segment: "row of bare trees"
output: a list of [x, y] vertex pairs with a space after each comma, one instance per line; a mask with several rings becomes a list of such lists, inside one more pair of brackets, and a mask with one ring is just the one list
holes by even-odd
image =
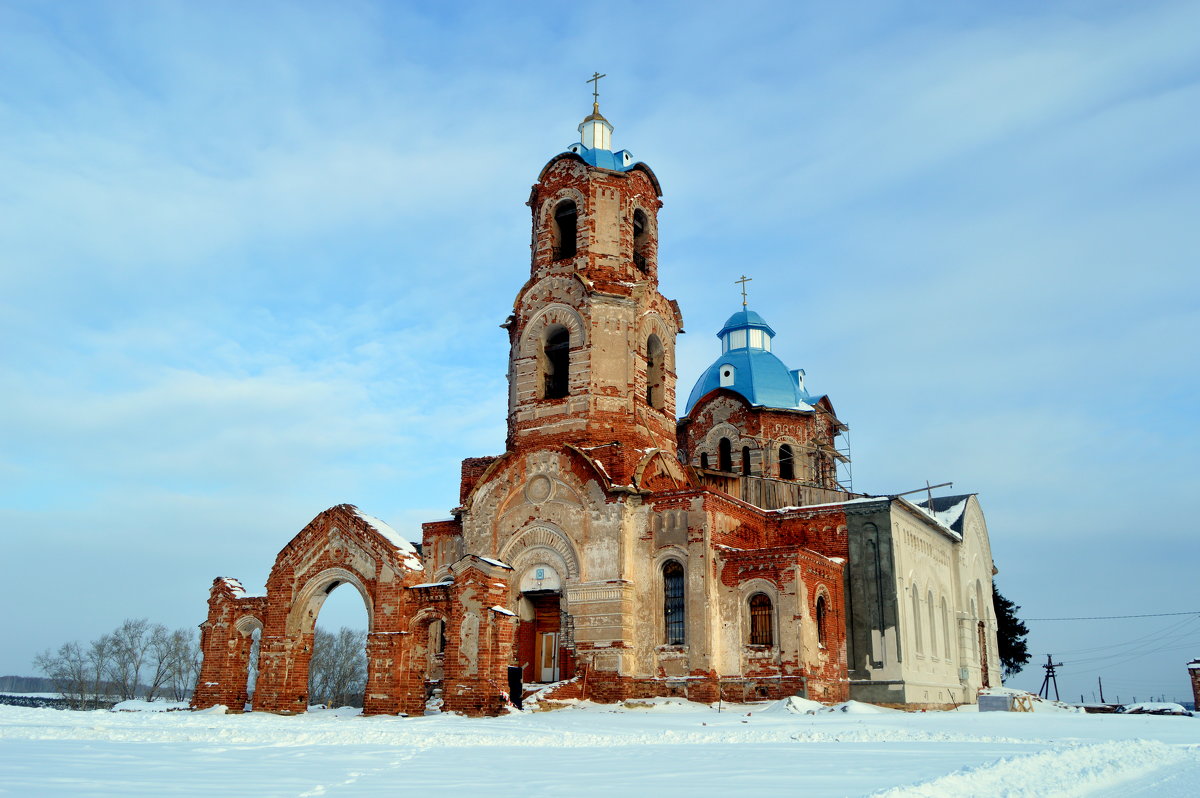
[[110, 700], [145, 699], [149, 701], [164, 697], [177, 701], [187, 700], [198, 676], [201, 657], [195, 629], [185, 628], [172, 630], [142, 618], [125, 620], [113, 631], [85, 644], [74, 642], [65, 643], [56, 650], [48, 650], [37, 655], [33, 666], [53, 680], [57, 689], [73, 708], [85, 708]]

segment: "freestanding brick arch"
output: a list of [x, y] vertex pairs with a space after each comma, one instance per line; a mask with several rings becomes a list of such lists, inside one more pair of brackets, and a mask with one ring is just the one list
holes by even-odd
[[368, 613], [367, 686], [364, 701], [364, 714], [395, 713], [419, 709], [424, 700], [421, 676], [408, 664], [409, 627], [418, 607], [406, 588], [422, 580], [423, 567], [414, 547], [384, 523], [348, 505], [339, 505], [321, 513], [281, 550], [268, 579], [266, 597], [246, 597], [239, 582], [226, 578], [216, 579], [210, 594], [208, 618], [202, 626], [202, 669], [193, 701], [195, 709], [223, 703], [233, 711], [240, 711], [246, 700], [245, 683], [253, 630], [262, 628], [254, 709], [287, 714], [304, 712], [308, 704], [308, 666], [311, 659], [316, 617], [327, 596], [339, 585], [349, 584], [362, 596]]
[[426, 680], [431, 677], [428, 626], [434, 619], [444, 624], [443, 681], [445, 708], [469, 714], [497, 714], [507, 700], [506, 670], [512, 655], [516, 616], [508, 609], [510, 566], [468, 554], [452, 565], [450, 580], [427, 583], [422, 563], [414, 547], [383, 522], [344, 504], [322, 512], [282, 549], [271, 572], [265, 596], [248, 597], [237, 579], [218, 577], [210, 590], [208, 619], [201, 625], [202, 667], [191, 705], [195, 710], [220, 704], [240, 713], [247, 702], [247, 673], [254, 632], [261, 630], [258, 676], [252, 709], [283, 714], [303, 713], [308, 707], [308, 674], [317, 615], [327, 596], [338, 586], [349, 583], [362, 597], [368, 613], [367, 672], [363, 714], [422, 714], [426, 699]]

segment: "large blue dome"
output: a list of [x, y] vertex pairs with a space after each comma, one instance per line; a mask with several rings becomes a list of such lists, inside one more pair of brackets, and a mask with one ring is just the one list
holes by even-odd
[[718, 334], [722, 342], [722, 353], [703, 373], [690, 393], [684, 413], [688, 414], [700, 399], [714, 389], [723, 387], [740, 394], [753, 405], [779, 409], [810, 410], [816, 399], [804, 389], [802, 370], [791, 370], [769, 350], [775, 333], [762, 317], [754, 311], [743, 309], [729, 318]]

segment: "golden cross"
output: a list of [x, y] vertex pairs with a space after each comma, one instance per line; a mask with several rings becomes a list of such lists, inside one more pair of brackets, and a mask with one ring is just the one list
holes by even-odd
[[747, 300], [746, 283], [753, 280], [742, 274], [741, 280], [735, 281], [735, 284], [741, 284], [741, 290], [743, 302], [743, 307], [747, 308]]
[[597, 72], [594, 72], [592, 78], [584, 82], [589, 82], [593, 83], [593, 90], [594, 104], [598, 104], [598, 83], [599, 79], [606, 77], [606, 74], [601, 74]]

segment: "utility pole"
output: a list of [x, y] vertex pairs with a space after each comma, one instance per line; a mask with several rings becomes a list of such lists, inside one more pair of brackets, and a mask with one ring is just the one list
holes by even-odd
[[1062, 666], [1062, 663], [1053, 663], [1051, 655], [1047, 654], [1047, 664], [1042, 666], [1046, 672], [1042, 685], [1039, 691], [1039, 695], [1049, 700], [1049, 688], [1051, 683], [1053, 683], [1056, 701], [1060, 700], [1056, 676], [1056, 668]]

